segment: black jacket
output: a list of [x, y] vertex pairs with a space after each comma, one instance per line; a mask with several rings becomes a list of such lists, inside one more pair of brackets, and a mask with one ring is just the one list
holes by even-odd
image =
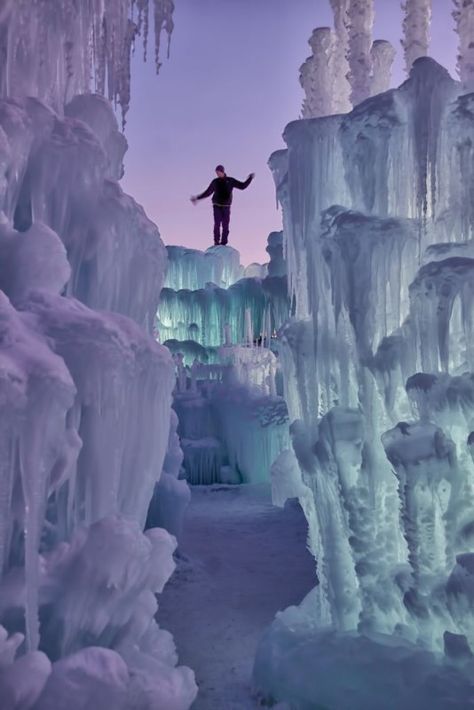
[[253, 178], [250, 176], [243, 182], [239, 181], [232, 177], [224, 176], [226, 177], [218, 177], [213, 180], [205, 191], [196, 197], [198, 200], [203, 199], [212, 195], [212, 201], [214, 205], [225, 206], [230, 206], [232, 203], [232, 194], [233, 188], [244, 190], [249, 186]]

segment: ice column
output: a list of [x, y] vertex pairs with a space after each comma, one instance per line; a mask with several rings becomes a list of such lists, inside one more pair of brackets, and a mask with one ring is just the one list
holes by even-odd
[[372, 34], [374, 19], [374, 0], [352, 0], [349, 7], [348, 16], [349, 51], [348, 57], [350, 70], [349, 77], [351, 88], [351, 99], [354, 106], [358, 104], [370, 96], [371, 92], [372, 59], [371, 55], [372, 41]]
[[454, 0], [455, 11], [452, 13], [456, 23], [456, 30], [459, 36], [458, 70], [463, 87], [466, 91], [470, 92], [474, 90], [474, 0]]
[[386, 91], [390, 88], [392, 67], [395, 58], [396, 52], [392, 44], [385, 40], [375, 40], [372, 46], [371, 54], [373, 69], [371, 92], [372, 97]]
[[404, 12], [403, 29], [404, 36], [401, 43], [404, 50], [405, 66], [407, 74], [409, 74], [414, 61], [420, 57], [428, 55], [430, 36], [430, 29], [432, 10], [432, 0], [407, 0], [403, 5]]
[[334, 26], [336, 37], [338, 51], [334, 53], [333, 61], [334, 65], [334, 113], [346, 113], [350, 111], [352, 107], [350, 99], [350, 85], [348, 80], [349, 68], [349, 64], [347, 59], [349, 48], [348, 15], [350, 0], [330, 0], [334, 16]]
[[333, 57], [335, 48], [335, 39], [333, 31], [327, 27], [322, 28], [316, 28], [313, 32], [309, 42], [313, 52], [312, 56], [308, 58], [302, 66], [300, 72], [300, 83], [306, 94], [302, 110], [303, 118], [320, 117], [334, 113]]

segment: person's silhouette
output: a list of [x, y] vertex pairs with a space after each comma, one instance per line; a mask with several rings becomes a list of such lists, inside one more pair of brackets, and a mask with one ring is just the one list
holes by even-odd
[[254, 178], [255, 174], [252, 172], [244, 182], [239, 181], [232, 177], [227, 176], [223, 165], [218, 165], [215, 169], [217, 176], [210, 184], [206, 190], [199, 195], [191, 197], [192, 204], [196, 204], [200, 200], [212, 196], [214, 219], [214, 245], [226, 245], [228, 240], [233, 187], [242, 190], [247, 188]]

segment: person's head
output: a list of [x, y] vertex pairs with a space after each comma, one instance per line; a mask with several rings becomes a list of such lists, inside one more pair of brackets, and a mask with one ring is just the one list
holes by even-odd
[[224, 177], [225, 175], [225, 170], [223, 165], [218, 165], [215, 169], [215, 171], [218, 177]]

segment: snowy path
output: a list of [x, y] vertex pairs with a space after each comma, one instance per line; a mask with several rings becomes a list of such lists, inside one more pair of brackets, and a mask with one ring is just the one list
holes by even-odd
[[178, 650], [180, 663], [193, 668], [200, 691], [192, 710], [250, 710], [258, 706], [251, 696], [250, 682], [253, 660], [259, 638], [278, 610], [299, 602], [315, 583], [314, 563], [305, 546], [306, 524], [300, 508], [294, 501], [283, 510], [271, 506], [269, 490], [266, 486], [221, 487], [194, 488], [180, 548], [184, 558], [160, 599], [159, 623], [174, 635]]

